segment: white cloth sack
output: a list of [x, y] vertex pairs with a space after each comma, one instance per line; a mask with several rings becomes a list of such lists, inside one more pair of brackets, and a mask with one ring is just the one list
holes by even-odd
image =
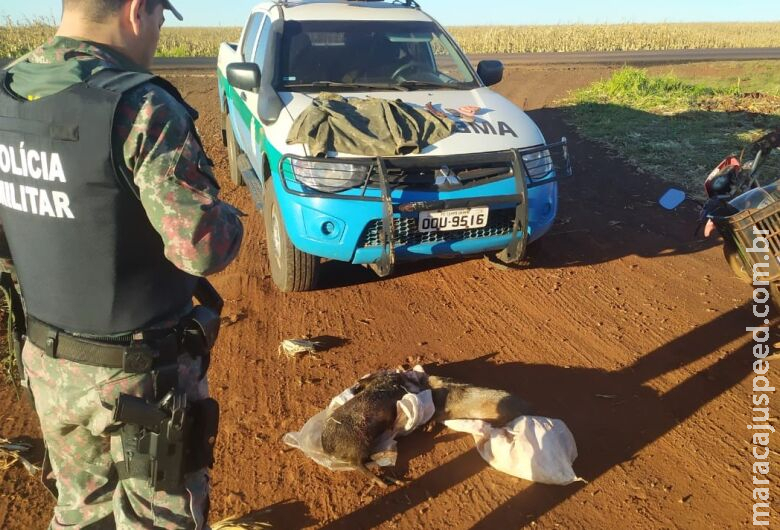
[[577, 456], [577, 449], [573, 435], [563, 421], [541, 417], [521, 416], [503, 427], [495, 428], [488, 423], [480, 420], [448, 420], [443, 423], [451, 429], [473, 435], [479, 453], [493, 468], [516, 477], [539, 483], [558, 485], [566, 485], [578, 481], [586, 482], [575, 474], [572, 465]]
[[[395, 425], [379, 439], [372, 451], [371, 460], [381, 467], [394, 466], [397, 458], [397, 448], [396, 437], [407, 435], [426, 423], [433, 417], [435, 410], [431, 390], [426, 390], [417, 394], [407, 393], [397, 403], [397, 417]], [[325, 422], [332, 412], [355, 396], [351, 389], [348, 389], [333, 398], [327, 408], [309, 419], [299, 432], [287, 433], [283, 438], [283, 442], [302, 451], [316, 462], [332, 470], [355, 470], [352, 465], [334, 458], [323, 450], [321, 440]], [[408, 371], [409, 377], [417, 377]]]

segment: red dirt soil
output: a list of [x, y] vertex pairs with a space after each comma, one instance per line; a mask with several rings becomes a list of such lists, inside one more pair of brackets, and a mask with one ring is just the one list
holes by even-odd
[[[528, 110], [550, 141], [567, 135], [575, 161], [576, 178], [562, 184], [559, 220], [549, 235], [530, 249], [531, 268], [504, 269], [478, 258], [401, 265], [393, 277], [380, 281], [365, 269], [338, 263], [326, 263], [319, 292], [281, 295], [270, 282], [261, 214], [254, 211], [247, 190], [228, 183], [227, 160], [220, 140], [215, 76], [177, 72], [169, 76], [203, 115], [198, 124], [223, 186], [223, 197], [247, 212], [245, 243], [237, 262], [213, 281], [226, 300], [226, 320], [210, 371], [211, 390], [223, 407], [217, 466], [213, 471], [212, 521], [269, 509], [259, 517], [279, 528], [361, 529], [366, 528], [436, 529], [561, 528], [740, 528], [752, 523], [750, 432], [746, 429], [751, 417], [751, 341], [744, 328], [758, 324], [749, 304], [750, 288], [732, 277], [717, 245], [692, 238], [696, 212], [688, 208], [672, 214], [654, 205], [665, 185], [638, 173], [575, 133], [552, 103], [572, 89], [609, 74], [608, 68], [596, 66], [512, 67], [497, 90]], [[512, 391], [535, 404], [539, 414], [564, 419], [576, 437], [580, 454], [574, 469], [589, 482], [563, 487], [536, 485], [495, 472], [480, 459], [470, 437], [439, 428], [401, 440], [396, 475], [409, 481], [407, 486], [368, 490], [368, 481], [357, 474], [329, 472], [280, 442], [284, 433], [295, 430], [362, 374], [411, 361], [423, 362], [429, 372]], [[0, 473], [0, 529], [45, 528], [53, 505], [47, 492], [19, 466]], [[0, 435], [40, 437], [35, 416], [8, 385], [0, 385]], [[292, 361], [276, 352], [281, 339], [326, 336], [334, 347], [320, 356]], [[777, 452], [772, 452], [774, 494], [780, 481]], [[771, 416], [777, 426], [779, 397], [772, 404]]]

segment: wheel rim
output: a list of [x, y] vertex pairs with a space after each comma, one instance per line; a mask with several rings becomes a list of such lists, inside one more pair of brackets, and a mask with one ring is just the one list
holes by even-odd
[[282, 241], [281, 230], [277, 208], [274, 206], [272, 213], [272, 237], [273, 255], [277, 265], [278, 269], [282, 269], [282, 260], [281, 251]]

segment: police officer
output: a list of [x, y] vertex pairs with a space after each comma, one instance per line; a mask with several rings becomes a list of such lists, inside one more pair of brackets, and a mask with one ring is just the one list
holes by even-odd
[[[214, 441], [194, 440], [197, 434], [214, 431], [214, 424], [199, 424], [204, 415], [191, 413], [208, 397], [205, 375], [214, 321], [192, 304], [202, 277], [223, 270], [236, 256], [244, 233], [237, 210], [217, 199], [219, 189], [194, 125], [196, 113], [170, 84], [148, 73], [167, 11], [182, 19], [168, 0], [63, 0], [63, 18], [56, 36], [0, 75], [0, 216], [27, 309], [27, 337], [22, 356], [56, 484], [58, 498], [50, 528], [204, 528], [208, 497], [207, 457], [197, 452]], [[148, 439], [159, 434], [169, 452], [185, 459], [182, 466], [149, 448]], [[130, 409], [139, 426], [122, 419], [120, 396], [140, 397]], [[191, 331], [202, 328], [203, 333], [193, 341]], [[153, 432], [161, 417], [166, 427]], [[188, 439], [177, 445], [181, 433]]]

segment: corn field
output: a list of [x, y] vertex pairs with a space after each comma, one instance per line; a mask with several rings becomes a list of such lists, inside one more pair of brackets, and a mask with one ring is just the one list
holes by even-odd
[[[780, 22], [754, 23], [640, 24], [527, 26], [480, 26], [447, 28], [466, 53], [503, 53], [654, 50], [724, 48], [780, 47]], [[170, 57], [203, 56], [216, 56], [220, 42], [238, 40], [241, 28], [230, 27], [210, 28], [163, 28], [158, 55]], [[22, 23], [15, 23], [9, 19], [0, 24], [0, 58], [18, 57], [53, 35], [55, 30], [53, 21], [38, 19]]]
[[708, 23], [684, 24], [631, 24], [597, 25], [513, 26], [471, 27], [453, 27], [447, 29], [467, 53], [503, 53], [661, 50], [692, 49], [780, 47], [780, 22], [767, 23], [736, 23], [730, 24]]
[[55, 31], [54, 22], [46, 19], [37, 19], [21, 23], [15, 23], [9, 18], [0, 24], [0, 58], [14, 58], [22, 55], [35, 47], [53, 35]]

